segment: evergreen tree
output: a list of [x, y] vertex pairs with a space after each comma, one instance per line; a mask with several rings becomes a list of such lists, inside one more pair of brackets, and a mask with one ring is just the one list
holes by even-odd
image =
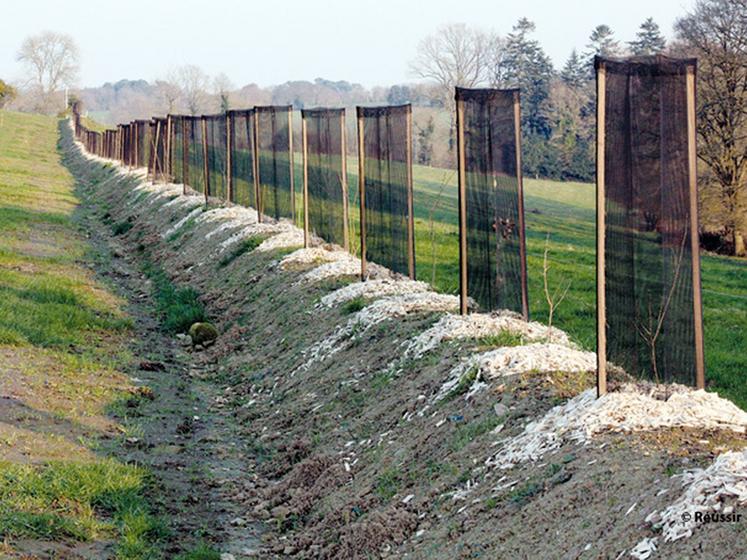
[[417, 163], [424, 165], [429, 165], [432, 163], [433, 151], [433, 137], [435, 129], [435, 123], [433, 117], [431, 116], [424, 127], [418, 127], [417, 138], [418, 142], [417, 155]]
[[635, 40], [628, 43], [634, 55], [652, 55], [662, 53], [666, 47], [666, 42], [657, 23], [650, 16], [641, 24]]
[[604, 24], [596, 26], [590, 35], [585, 54], [587, 60], [587, 64], [593, 67], [593, 61], [595, 56], [612, 57], [621, 55], [620, 43], [614, 37], [614, 33], [610, 27]]
[[583, 62], [578, 54], [576, 49], [574, 48], [571, 53], [560, 74], [561, 80], [570, 87], [575, 88], [581, 88], [588, 82], [588, 73]]
[[548, 136], [550, 132], [548, 119], [546, 115], [550, 84], [554, 74], [553, 64], [537, 40], [530, 38], [530, 34], [536, 29], [534, 23], [525, 18], [521, 18], [506, 39], [500, 58], [494, 70], [494, 82], [501, 87], [517, 87], [521, 89], [522, 103], [522, 125], [526, 132]]

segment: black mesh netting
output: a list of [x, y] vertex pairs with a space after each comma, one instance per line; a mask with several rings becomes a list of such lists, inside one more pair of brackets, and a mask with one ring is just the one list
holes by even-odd
[[695, 60], [678, 60], [661, 57], [644, 57], [620, 61], [597, 59], [596, 66], [606, 68], [605, 94], [606, 98], [602, 136], [604, 140], [605, 229], [604, 234], [607, 359], [638, 377], [664, 382], [675, 381], [691, 384], [695, 382], [696, 360], [694, 289], [701, 290], [693, 282], [694, 259], [700, 259], [691, 249], [691, 206], [688, 149], [688, 114], [687, 71], [695, 72]]
[[258, 172], [260, 213], [276, 219], [283, 218], [294, 218], [295, 198], [292, 168], [293, 162], [291, 151], [292, 144], [290, 124], [291, 106], [276, 107], [265, 106], [255, 108], [255, 124], [257, 129]]
[[184, 132], [184, 118], [180, 115], [169, 115], [171, 123], [170, 132], [170, 140], [169, 169], [173, 182], [179, 184], [184, 184], [184, 178], [184, 141], [185, 137]]
[[150, 151], [151, 127], [151, 122], [146, 120], [139, 120], [135, 122], [136, 132], [136, 143], [135, 166], [140, 167], [147, 167], [149, 159]]
[[515, 105], [518, 101], [518, 90], [476, 89], [456, 88], [456, 100], [460, 109], [459, 132], [463, 134], [464, 150], [463, 188], [466, 205], [466, 219], [461, 234], [466, 236], [467, 254], [462, 266], [466, 267], [467, 295], [475, 300], [483, 310], [507, 309], [528, 315], [522, 191], [517, 162], [520, 148], [517, 144], [517, 116]]
[[306, 134], [306, 158], [308, 222], [309, 232], [318, 236], [328, 242], [335, 243], [348, 249], [348, 212], [347, 179], [345, 175], [345, 143], [344, 139], [345, 109], [313, 109], [302, 111]]
[[209, 173], [209, 194], [218, 198], [227, 199], [227, 171], [226, 167], [227, 157], [227, 123], [225, 114], [205, 116], [206, 125], [207, 139], [208, 173]]
[[202, 118], [195, 116], [185, 117], [187, 135], [188, 151], [186, 175], [186, 184], [198, 192], [205, 193], [203, 138], [202, 123]]
[[231, 127], [231, 170], [232, 202], [253, 208], [257, 207], [256, 199], [254, 145], [254, 124], [255, 114], [253, 110], [230, 111], [229, 116]]
[[362, 241], [365, 245], [365, 259], [387, 267], [394, 271], [414, 277], [414, 238], [412, 216], [412, 200], [411, 143], [410, 139], [411, 105], [383, 107], [357, 107], [359, 123], [363, 130], [363, 166], [362, 197], [365, 201], [365, 212], [362, 229]]
[[164, 174], [166, 151], [166, 119], [162, 118], [154, 118], [151, 124], [150, 141], [150, 150], [148, 166], [149, 174], [154, 180], [163, 178]]
[[133, 123], [123, 125], [123, 163], [129, 166], [132, 166], [134, 161], [134, 148], [133, 133], [134, 127]]

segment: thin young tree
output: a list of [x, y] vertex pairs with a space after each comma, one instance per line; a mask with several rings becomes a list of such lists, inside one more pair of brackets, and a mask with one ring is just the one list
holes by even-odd
[[210, 83], [209, 77], [202, 69], [195, 65], [186, 65], [178, 68], [175, 72], [176, 82], [179, 86], [184, 104], [191, 115], [196, 115], [204, 111], [207, 98], [207, 93]]

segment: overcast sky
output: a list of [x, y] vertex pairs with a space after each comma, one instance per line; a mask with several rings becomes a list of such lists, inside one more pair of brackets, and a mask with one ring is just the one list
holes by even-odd
[[611, 2], [596, 0], [417, 0], [259, 0], [4, 0], [0, 20], [0, 78], [15, 79], [22, 75], [14, 57], [24, 37], [47, 29], [72, 34], [81, 49], [81, 86], [95, 86], [124, 78], [152, 80], [164, 76], [170, 68], [187, 63], [199, 64], [211, 76], [223, 71], [238, 86], [253, 82], [265, 86], [292, 80], [323, 78], [363, 83], [367, 86], [416, 81], [407, 68], [420, 40], [444, 23], [462, 22], [507, 34], [522, 15], [536, 22], [536, 35], [557, 66], [561, 66], [573, 47], [582, 50], [593, 27], [604, 22], [612, 27], [620, 41], [630, 41], [641, 21], [650, 16], [658, 22], [667, 38], [671, 37], [673, 21], [693, 6], [695, 0], [632, 0]]

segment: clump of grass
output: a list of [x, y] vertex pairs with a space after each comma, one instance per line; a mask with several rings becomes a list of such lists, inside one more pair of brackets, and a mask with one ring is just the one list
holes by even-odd
[[501, 330], [498, 334], [485, 336], [477, 339], [476, 342], [479, 348], [483, 350], [490, 348], [504, 347], [517, 346], [525, 344], [525, 339], [523, 335], [509, 330]]
[[145, 273], [153, 283], [157, 312], [162, 316], [162, 325], [165, 331], [172, 334], [187, 331], [192, 324], [205, 321], [207, 317], [204, 306], [199, 300], [199, 294], [192, 288], [177, 288], [170, 280], [164, 271], [159, 267], [150, 264], [145, 267]]
[[343, 305], [342, 310], [343, 314], [351, 314], [356, 313], [362, 310], [366, 305], [366, 300], [362, 297], [358, 296], [348, 301]]
[[478, 366], [473, 366], [463, 374], [458, 383], [444, 398], [444, 402], [447, 402], [467, 392], [473, 384], [477, 377], [478, 370]]
[[381, 473], [376, 482], [376, 492], [384, 501], [388, 501], [398, 493], [401, 483], [401, 479], [399, 471], [395, 468], [388, 468]]
[[541, 492], [544, 486], [541, 483], [534, 481], [529, 481], [515, 489], [508, 494], [511, 501], [517, 504], [522, 505], [534, 496]]
[[122, 221], [124, 222], [119, 222], [112, 226], [112, 231], [115, 236], [119, 236], [124, 234], [133, 228], [133, 223], [129, 221]]
[[220, 260], [219, 265], [221, 268], [227, 266], [239, 257], [253, 250], [261, 244], [266, 238], [265, 236], [250, 236], [239, 243], [232, 251], [227, 254]]
[[200, 543], [197, 547], [190, 551], [179, 554], [175, 560], [220, 560], [221, 556], [219, 552], [215, 551], [212, 547], [204, 543]]
[[149, 512], [144, 495], [148, 474], [143, 468], [119, 463], [113, 460], [104, 460], [93, 463], [54, 462], [43, 465], [18, 465], [0, 462], [0, 534], [10, 538], [71, 539], [83, 542], [104, 538], [116, 538], [118, 542], [118, 559], [154, 558], [158, 556], [157, 544], [165, 534], [163, 524]]
[[460, 451], [472, 441], [480, 436], [493, 430], [501, 421], [501, 417], [496, 416], [491, 414], [486, 418], [473, 422], [459, 426], [455, 431], [451, 444], [452, 450], [456, 452]]

